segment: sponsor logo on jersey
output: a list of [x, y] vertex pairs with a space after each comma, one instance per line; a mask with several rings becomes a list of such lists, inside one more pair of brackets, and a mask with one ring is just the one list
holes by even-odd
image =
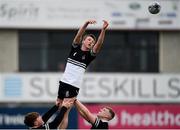
[[85, 55], [83, 55], [82, 57], [83, 61], [85, 59]]
[[74, 56], [78, 53], [76, 52], [72, 55]]

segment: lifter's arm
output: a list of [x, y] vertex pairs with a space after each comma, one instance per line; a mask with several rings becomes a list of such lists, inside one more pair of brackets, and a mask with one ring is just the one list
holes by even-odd
[[76, 100], [75, 103], [75, 105], [78, 111], [83, 118], [89, 122], [93, 124], [95, 122], [96, 118], [87, 108], [87, 107], [83, 105], [80, 101]]
[[73, 41], [73, 43], [78, 44], [80, 44], [82, 37], [86, 29], [89, 24], [94, 24], [97, 22], [94, 20], [90, 20], [86, 21], [82, 27], [81, 26], [77, 33]]
[[50, 109], [48, 109], [50, 110], [46, 112], [42, 117], [43, 121], [46, 122], [47, 122], [50, 117], [58, 110], [58, 106], [56, 105], [55, 105]]
[[62, 107], [61, 107], [60, 111], [53, 121], [50, 123], [49, 122], [49, 127], [52, 129], [57, 129], [59, 125], [62, 121], [67, 110], [69, 108], [73, 105], [75, 98], [68, 98], [70, 99], [65, 98], [62, 103]]

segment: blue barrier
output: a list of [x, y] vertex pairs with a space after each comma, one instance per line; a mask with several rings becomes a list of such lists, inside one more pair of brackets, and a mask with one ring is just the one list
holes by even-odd
[[[19, 107], [11, 108], [5, 107], [1, 107], [0, 110], [0, 129], [23, 129], [27, 128], [24, 124], [24, 116], [29, 112], [34, 112], [32, 111], [39, 112], [41, 114], [45, 113], [49, 108], [50, 107]], [[69, 115], [69, 120], [68, 129], [73, 129], [71, 128], [77, 129], [77, 113], [75, 108], [72, 108]]]

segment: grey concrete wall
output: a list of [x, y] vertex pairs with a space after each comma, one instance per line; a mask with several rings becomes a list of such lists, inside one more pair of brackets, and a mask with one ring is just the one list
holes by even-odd
[[160, 53], [159, 54], [160, 72], [175, 73], [180, 73], [180, 32], [161, 32], [160, 35], [160, 40], [159, 49]]
[[0, 30], [0, 72], [14, 72], [18, 71], [19, 66], [18, 63], [18, 32], [15, 30]]

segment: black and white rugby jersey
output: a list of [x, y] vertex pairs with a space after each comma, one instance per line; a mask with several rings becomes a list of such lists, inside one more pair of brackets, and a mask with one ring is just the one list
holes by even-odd
[[107, 121], [103, 121], [97, 117], [95, 121], [92, 125], [91, 129], [108, 129], [108, 122]]
[[29, 128], [32, 129], [39, 129], [44, 130], [57, 129], [59, 125], [63, 119], [64, 118], [64, 114], [65, 114], [67, 110], [68, 109], [64, 106], [63, 105], [60, 111], [59, 110], [56, 116], [52, 122], [48, 123], [47, 122], [54, 113], [58, 110], [58, 106], [54, 105], [51, 109], [42, 116], [42, 118], [44, 122], [45, 123], [37, 128]]
[[81, 50], [81, 46], [78, 44], [73, 43], [71, 49], [70, 53], [68, 57], [66, 67], [63, 75], [61, 81], [63, 82], [79, 88], [80, 85], [83, 77], [83, 75], [87, 67], [90, 63], [91, 61], [95, 59], [96, 56], [95, 55], [92, 51], [83, 51]]

